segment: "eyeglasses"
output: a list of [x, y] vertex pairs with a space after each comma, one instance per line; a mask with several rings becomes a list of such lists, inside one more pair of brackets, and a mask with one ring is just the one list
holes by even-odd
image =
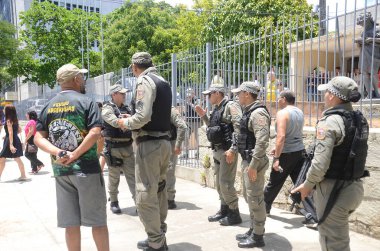
[[81, 73], [77, 74], [77, 76], [80, 75], [82, 76], [83, 80], [87, 80], [87, 75], [83, 74], [84, 73]]

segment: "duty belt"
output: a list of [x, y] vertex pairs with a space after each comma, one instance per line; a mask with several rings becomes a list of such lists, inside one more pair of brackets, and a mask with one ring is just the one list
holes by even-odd
[[162, 139], [170, 141], [170, 137], [167, 135], [155, 137], [156, 136], [144, 135], [146, 136], [141, 136], [136, 138], [136, 140], [137, 144], [138, 144], [145, 141], [156, 140], [162, 140]]
[[112, 148], [118, 148], [125, 147], [131, 145], [133, 141], [132, 140], [126, 141], [110, 141], [106, 140], [106, 143]]

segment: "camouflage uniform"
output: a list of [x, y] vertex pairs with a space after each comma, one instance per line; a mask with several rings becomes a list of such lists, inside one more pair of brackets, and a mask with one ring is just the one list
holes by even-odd
[[[157, 70], [153, 67], [149, 67], [140, 74], [137, 79], [136, 89], [134, 95], [135, 106], [134, 108], [135, 112], [133, 116], [123, 119], [123, 125], [128, 129], [133, 130], [133, 137], [137, 143], [136, 160], [136, 202], [140, 219], [143, 224], [148, 235], [148, 241], [144, 244], [144, 250], [149, 250], [153, 248], [161, 250], [165, 250], [166, 242], [165, 234], [167, 229], [166, 221], [168, 207], [166, 181], [166, 175], [171, 153], [171, 145], [169, 140], [170, 134], [170, 114], [171, 104], [169, 104], [167, 112], [163, 107], [160, 111], [168, 115], [168, 121], [160, 121], [163, 123], [168, 123], [169, 127], [168, 131], [144, 130], [143, 127], [152, 122], [152, 118], [155, 116], [153, 112], [157, 100], [164, 102], [162, 96], [156, 95], [159, 90], [155, 81], [166, 81], [158, 75]], [[151, 56], [147, 53], [135, 53], [132, 58], [132, 63], [137, 64], [151, 62]], [[170, 103], [171, 99], [170, 87], [166, 82], [168, 93], [164, 92]], [[156, 80], [153, 81], [153, 76]], [[150, 139], [155, 138], [155, 140]]]
[[177, 164], [178, 156], [178, 155], [174, 153], [174, 149], [177, 148], [181, 148], [182, 142], [184, 141], [187, 128], [187, 126], [185, 122], [175, 107], [172, 107], [171, 112], [171, 123], [176, 129], [176, 139], [171, 139], [172, 153], [170, 158], [169, 167], [167, 173], [167, 184], [168, 200], [170, 201], [174, 201], [176, 191], [175, 188], [176, 177], [175, 176], [175, 169]]
[[[238, 146], [238, 150], [242, 158], [241, 165], [242, 169], [243, 195], [249, 207], [251, 223], [250, 229], [247, 233], [237, 235], [236, 238], [239, 241], [238, 246], [244, 248], [261, 247], [265, 245], [263, 237], [265, 230], [266, 213], [265, 210], [264, 193], [265, 173], [269, 166], [269, 161], [266, 155], [266, 151], [269, 145], [270, 128], [271, 118], [269, 113], [263, 104], [251, 95], [259, 95], [261, 87], [258, 83], [252, 82], [244, 82], [237, 88], [232, 90], [233, 93], [239, 93], [239, 103], [244, 107], [242, 118], [240, 124], [240, 134], [237, 141]], [[256, 178], [250, 178], [248, 173], [256, 169]]]
[[[236, 190], [234, 186], [236, 176], [237, 166], [237, 159], [238, 157], [237, 152], [236, 145], [232, 145], [230, 149], [235, 152], [235, 156], [234, 160], [230, 165], [226, 161], [225, 150], [216, 144], [213, 152], [214, 164], [214, 172], [216, 176], [216, 188], [222, 205], [228, 205], [228, 209], [238, 209], [238, 198]], [[223, 108], [224, 103], [228, 102], [225, 107], [222, 119], [224, 123], [232, 124], [234, 129], [233, 136], [234, 139], [239, 132], [240, 128], [241, 110], [240, 105], [233, 101], [230, 101], [226, 98], [221, 101], [220, 105], [215, 105], [214, 109], [218, 110]], [[208, 127], [210, 123], [209, 117], [206, 115], [201, 118]]]
[[[346, 135], [347, 129], [342, 116], [338, 114], [331, 114], [338, 110], [353, 111], [351, 102], [347, 102], [336, 105], [331, 105], [328, 109], [323, 112], [323, 116], [318, 122], [316, 130], [315, 149], [314, 156], [303, 187], [310, 191], [315, 187], [316, 190], [314, 194], [316, 208], [318, 219], [323, 220], [323, 216], [326, 208], [327, 203], [332, 193], [335, 183], [339, 180], [342, 187], [337, 196], [328, 215], [318, 226], [320, 246], [323, 251], [349, 251], [349, 227], [348, 220], [350, 215], [360, 204], [364, 195], [363, 181], [359, 178], [354, 177], [350, 179], [344, 178], [340, 179], [334, 178], [330, 175], [334, 169], [342, 163], [348, 163], [347, 159], [336, 161], [337, 158], [345, 158], [349, 154], [336, 154], [338, 147], [346, 147], [347, 143], [350, 150], [352, 142], [345, 141], [346, 137], [350, 138], [356, 132]], [[345, 77], [334, 77], [329, 83], [318, 86], [318, 90], [323, 91], [329, 91], [325, 95], [325, 101], [327, 95], [333, 95], [343, 100], [350, 101], [355, 93], [358, 93], [357, 85], [352, 79]], [[365, 159], [357, 166], [352, 167], [352, 170], [361, 169], [360, 164], [364, 168], [367, 151], [365, 150], [365, 156], [357, 153], [354, 159]], [[338, 172], [342, 178], [349, 170], [345, 168], [343, 172]], [[357, 143], [356, 150], [362, 146]], [[362, 135], [361, 132], [357, 135]]]
[[[255, 147], [252, 153], [252, 159], [250, 163], [246, 161], [242, 161], [241, 165], [242, 169], [243, 183], [243, 195], [249, 207], [251, 222], [251, 227], [254, 233], [260, 235], [264, 234], [264, 229], [266, 217], [264, 198], [264, 194], [263, 190], [265, 181], [265, 173], [269, 166], [269, 161], [266, 155], [266, 151], [269, 145], [269, 141], [270, 131], [269, 131], [271, 119], [267, 111], [263, 108], [257, 108], [251, 113], [248, 124], [248, 129], [255, 134], [256, 142]], [[253, 168], [257, 170], [257, 177], [255, 182], [250, 182], [247, 172], [247, 168]], [[261, 105], [261, 101], [255, 101], [254, 103], [244, 108], [244, 112], [249, 111], [250, 108], [257, 105]]]
[[[118, 201], [118, 188], [120, 180], [120, 171], [123, 171], [125, 177], [130, 191], [134, 200], [135, 200], [135, 158], [132, 145], [128, 143], [133, 139], [115, 138], [105, 137], [106, 144], [111, 144], [110, 150], [111, 150], [110, 154], [113, 158], [117, 158], [123, 160], [121, 166], [116, 166], [108, 165], [108, 181], [109, 179], [108, 189], [111, 203]], [[117, 122], [119, 118], [115, 116], [114, 110], [110, 104], [104, 103], [102, 110], [102, 117], [104, 121], [116, 128], [119, 128]], [[129, 145], [128, 146], [120, 147], [112, 147], [112, 142], [120, 143], [125, 142]]]

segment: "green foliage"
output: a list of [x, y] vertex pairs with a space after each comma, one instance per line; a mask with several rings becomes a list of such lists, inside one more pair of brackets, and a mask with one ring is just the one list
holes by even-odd
[[[35, 82], [40, 85], [47, 84], [52, 87], [56, 84], [56, 70], [61, 66], [68, 63], [76, 63], [80, 66], [90, 69], [91, 76], [97, 76], [100, 72], [100, 54], [91, 50], [91, 43], [99, 39], [100, 27], [100, 18], [99, 14], [93, 13], [87, 13], [79, 9], [69, 11], [62, 7], [59, 7], [48, 1], [43, 2], [33, 1], [30, 9], [20, 15], [21, 24], [24, 28], [21, 33], [21, 43], [25, 46], [16, 53], [16, 59], [11, 66], [13, 73], [25, 77], [24, 82], [29, 81]], [[84, 60], [82, 66], [82, 55], [81, 51], [83, 43], [83, 56]], [[90, 57], [90, 66], [87, 62], [87, 57]]]
[[13, 25], [5, 21], [0, 21], [0, 86], [1, 88], [11, 83], [12, 77], [9, 71], [9, 65], [14, 56], [18, 46], [18, 43], [15, 37], [16, 30]]
[[240, 58], [236, 58], [235, 54], [232, 50], [220, 49], [217, 53], [216, 58], [228, 58], [235, 57], [235, 62], [251, 62], [264, 68], [259, 71], [265, 71], [270, 64], [279, 66], [286, 70], [288, 66], [288, 58], [289, 58], [287, 45], [293, 42], [300, 40], [307, 39], [318, 34], [317, 23], [316, 21], [311, 29], [311, 20], [317, 20], [317, 18], [311, 15], [311, 8], [305, 0], [227, 0], [218, 2], [215, 8], [210, 14], [206, 25], [203, 30], [203, 34], [205, 41], [214, 42], [220, 47], [233, 43], [240, 44], [238, 48]]
[[178, 31], [176, 28], [176, 19], [179, 13], [179, 8], [174, 8], [164, 2], [156, 3], [151, 0], [144, 0], [142, 1], [137, 1], [133, 3], [127, 2], [121, 7], [108, 15], [108, 20], [104, 38], [104, 48], [106, 67], [107, 70], [116, 70], [122, 67], [126, 67], [130, 64], [131, 56], [138, 51], [148, 51], [153, 57], [154, 64], [170, 61], [170, 55], [174, 48], [179, 44]]

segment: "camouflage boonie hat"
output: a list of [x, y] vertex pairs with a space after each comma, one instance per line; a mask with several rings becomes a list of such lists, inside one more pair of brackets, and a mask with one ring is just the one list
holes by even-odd
[[132, 57], [132, 64], [152, 64], [152, 58], [150, 54], [146, 52], [136, 52]]
[[211, 83], [211, 84], [208, 90], [202, 92], [202, 94], [207, 95], [211, 93], [212, 92], [220, 92], [225, 93], [224, 81], [223, 78], [217, 75], [215, 75], [212, 80]]
[[119, 84], [114, 84], [116, 85], [111, 86], [109, 92], [110, 96], [111, 95], [118, 92], [119, 93], [125, 93], [129, 92], [129, 90], [125, 88], [121, 87], [123, 86]]
[[231, 92], [236, 93], [238, 93], [242, 91], [251, 92], [249, 93], [257, 94], [259, 93], [261, 89], [261, 85], [257, 83], [253, 82], [250, 82], [246, 81], [248, 82], [243, 82], [239, 87], [232, 90], [231, 91]]
[[324, 91], [329, 90], [332, 94], [345, 101], [349, 101], [350, 97], [352, 91], [356, 90], [357, 91], [358, 90], [358, 86], [356, 82], [352, 79], [348, 77], [340, 76], [332, 78], [327, 84], [322, 84], [318, 86], [318, 90], [320, 91]]

